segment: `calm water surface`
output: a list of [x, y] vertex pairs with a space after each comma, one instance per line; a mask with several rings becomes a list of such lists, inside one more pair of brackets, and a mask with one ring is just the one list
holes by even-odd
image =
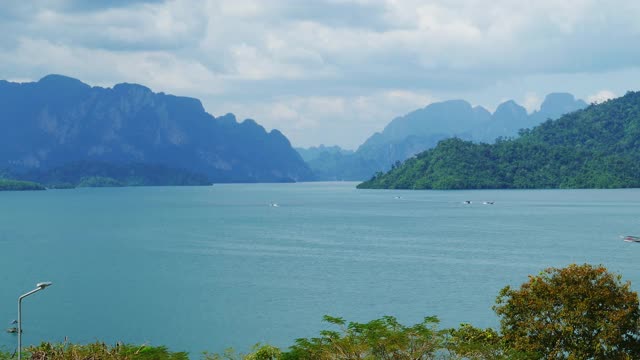
[[[517, 285], [546, 267], [588, 262], [604, 264], [640, 289], [640, 245], [621, 242], [619, 234], [640, 234], [639, 190], [459, 191], [356, 191], [354, 183], [216, 185], [211, 187], [87, 189], [0, 193], [0, 325], [16, 318], [18, 296], [34, 287], [36, 282], [50, 280], [55, 285], [24, 300], [24, 342], [33, 344], [42, 340], [85, 342], [98, 340], [167, 345], [173, 350], [189, 350], [195, 359], [202, 350], [218, 351], [231, 346], [242, 350], [259, 341], [286, 347], [297, 337], [316, 335], [324, 326], [321, 319], [324, 314], [343, 316], [349, 320], [364, 321], [391, 314], [408, 324], [419, 322], [424, 316], [437, 315], [447, 327], [466, 321], [482, 327], [497, 326], [498, 320], [491, 309], [499, 289], [508, 284]], [[13, 350], [17, 337], [0, 332], [0, 345]], [[495, 201], [495, 205], [482, 205], [485, 200]]]

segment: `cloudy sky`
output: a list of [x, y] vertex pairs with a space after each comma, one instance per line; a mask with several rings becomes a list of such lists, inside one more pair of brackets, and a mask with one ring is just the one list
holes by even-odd
[[461, 98], [490, 109], [511, 98], [535, 111], [548, 92], [567, 91], [590, 102], [624, 94], [628, 90], [640, 90], [640, 1], [552, 0], [181, 0], [155, 1], [33, 0], [3, 0], [0, 16], [0, 78], [15, 81], [34, 81], [51, 72], [78, 78], [89, 84], [110, 87], [119, 82], [138, 82], [158, 91], [200, 98], [208, 112], [217, 116], [233, 111], [240, 119], [253, 118], [268, 129], [277, 128], [289, 138], [294, 146], [333, 145], [355, 148], [375, 131], [380, 131], [392, 118], [439, 100]]

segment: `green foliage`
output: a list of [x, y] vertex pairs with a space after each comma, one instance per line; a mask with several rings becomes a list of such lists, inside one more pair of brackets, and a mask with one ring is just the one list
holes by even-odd
[[445, 189], [497, 189], [520, 188], [611, 188], [640, 187], [640, 92], [625, 94], [625, 96], [566, 115], [557, 120], [550, 120], [531, 130], [521, 131], [518, 139], [498, 139], [494, 145], [472, 143], [454, 138], [441, 141], [436, 147], [408, 160], [381, 176], [377, 175], [370, 180], [359, 185], [360, 188]]
[[279, 348], [266, 344], [268, 345], [255, 344], [251, 353], [247, 354], [237, 353], [234, 349], [230, 348], [226, 349], [223, 354], [211, 354], [207, 352], [203, 353], [203, 359], [206, 360], [276, 360], [281, 358], [282, 354], [281, 350]]
[[214, 353], [210, 353], [206, 351], [202, 353], [202, 356], [203, 360], [242, 360], [244, 355], [236, 353], [236, 351], [232, 348], [227, 348], [222, 354]]
[[0, 348], [0, 360], [9, 360], [12, 358], [12, 354], [7, 350], [3, 349], [5, 348]]
[[193, 173], [185, 170], [171, 168], [159, 165], [143, 164], [117, 164], [101, 162], [93, 162], [86, 161], [71, 163], [60, 167], [24, 174], [23, 178], [40, 182], [46, 184], [51, 188], [93, 187], [110, 186], [168, 186], [191, 185], [210, 185], [210, 181], [203, 175]]
[[144, 345], [140, 346], [123, 344], [118, 344], [111, 346], [100, 342], [84, 345], [79, 345], [66, 343], [58, 344], [45, 343], [25, 349], [25, 353], [30, 354], [32, 360], [83, 360], [87, 359], [98, 360], [189, 360], [187, 352], [171, 352], [166, 347], [160, 346], [148, 346]]
[[5, 179], [0, 178], [0, 191], [13, 191], [36, 190], [46, 190], [46, 188], [42, 185], [34, 182]]
[[506, 346], [501, 335], [494, 330], [489, 328], [485, 329], [476, 328], [469, 324], [461, 324], [459, 328], [455, 329], [449, 329], [446, 340], [446, 348], [449, 354], [452, 359], [483, 360], [496, 360], [535, 359], [535, 357], [514, 350]]
[[113, 178], [96, 176], [82, 178], [76, 187], [121, 187], [125, 185]]
[[438, 350], [442, 348], [444, 338], [442, 332], [435, 329], [439, 319], [432, 317], [427, 317], [422, 322], [412, 326], [405, 326], [399, 323], [394, 317], [388, 316], [365, 323], [349, 322], [348, 325], [344, 319], [329, 316], [325, 316], [324, 321], [339, 327], [339, 331], [324, 330], [320, 332], [320, 337], [308, 339], [297, 339], [295, 345], [290, 348], [290, 352], [283, 355], [281, 359], [290, 360], [297, 359], [301, 360], [314, 359], [320, 360], [339, 359], [349, 360], [362, 359], [435, 359]]
[[245, 360], [275, 360], [279, 359], [282, 353], [279, 349], [273, 346], [267, 345], [262, 345], [264, 346], [259, 346], [254, 349], [255, 351], [245, 357]]
[[520, 289], [513, 289], [508, 286], [501, 290], [494, 309], [501, 318], [501, 330], [506, 344], [517, 350], [537, 354], [539, 358], [554, 359], [640, 359], [640, 313], [637, 293], [630, 290], [630, 282], [622, 283], [620, 276], [611, 274], [603, 266], [584, 265], [571, 265], [563, 269], [551, 268], [545, 270], [537, 276], [530, 276], [529, 281], [521, 285]]
[[51, 184], [47, 187], [50, 189], [73, 189], [77, 186], [71, 183], [57, 183], [55, 184]]

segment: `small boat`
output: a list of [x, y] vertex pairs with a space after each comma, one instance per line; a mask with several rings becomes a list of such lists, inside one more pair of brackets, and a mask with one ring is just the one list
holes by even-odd
[[18, 333], [18, 328], [16, 327], [12, 327], [10, 328], [9, 328], [5, 331], [8, 333]]
[[473, 203], [469, 200], [465, 200], [463, 203], [468, 205]]
[[493, 205], [494, 203], [494, 201], [484, 201], [483, 204], [488, 205]]
[[400, 196], [395, 196], [394, 199], [395, 199], [399, 200], [403, 198]]
[[628, 235], [622, 237], [625, 242], [631, 242], [640, 243], [640, 236], [636, 236]]
[[279, 207], [278, 203], [270, 203], [270, 206], [273, 207]]

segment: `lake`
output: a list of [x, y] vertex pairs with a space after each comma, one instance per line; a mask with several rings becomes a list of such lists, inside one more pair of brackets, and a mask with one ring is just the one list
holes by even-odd
[[[0, 193], [0, 323], [8, 324], [17, 317], [17, 298], [41, 281], [53, 281], [52, 286], [23, 300], [23, 341], [28, 344], [44, 340], [86, 342], [98, 340], [165, 345], [174, 351], [187, 350], [195, 359], [201, 351], [217, 352], [231, 346], [244, 351], [257, 341], [287, 347], [295, 338], [313, 336], [326, 327], [321, 318], [326, 314], [363, 322], [391, 314], [407, 325], [416, 323], [426, 316], [437, 315], [445, 328], [465, 321], [481, 327], [498, 326], [498, 320], [491, 308], [501, 287], [520, 284], [546, 267], [588, 262], [604, 265], [631, 281], [635, 291], [640, 287], [639, 244], [624, 243], [618, 235], [640, 233], [639, 189], [599, 190], [409, 191], [355, 190], [355, 183], [305, 183], [297, 184], [235, 184], [206, 187], [109, 188]], [[16, 335], [1, 333], [0, 344], [11, 350], [16, 347]]]

